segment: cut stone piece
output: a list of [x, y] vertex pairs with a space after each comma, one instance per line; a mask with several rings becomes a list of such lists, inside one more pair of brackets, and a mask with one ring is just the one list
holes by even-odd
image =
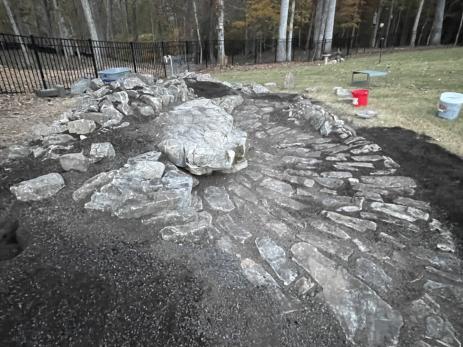
[[317, 248], [334, 256], [338, 257], [346, 262], [348, 261], [350, 256], [353, 254], [354, 250], [345, 242], [339, 240], [333, 240], [323, 237], [321, 237], [313, 233], [307, 232], [302, 232], [297, 234], [297, 236], [300, 240], [304, 241]]
[[365, 155], [363, 156], [351, 156], [352, 160], [362, 162], [372, 162], [379, 161], [384, 159], [384, 157], [380, 155]]
[[406, 206], [387, 203], [377, 202], [372, 202], [370, 205], [372, 209], [397, 218], [405, 220], [410, 222], [414, 222], [418, 219], [425, 221], [429, 220], [429, 214], [421, 211], [412, 207], [408, 207]]
[[436, 344], [432, 345], [447, 346], [461, 346], [461, 342], [457, 339], [457, 334], [453, 326], [441, 312], [440, 305], [431, 298], [428, 294], [424, 294], [422, 297], [412, 302], [409, 309], [411, 323], [424, 328], [423, 335], [428, 341], [431, 340]]
[[371, 231], [375, 231], [377, 227], [376, 223], [370, 221], [343, 215], [335, 212], [325, 211], [326, 217], [339, 224], [341, 224], [358, 231], [361, 232]]
[[417, 187], [416, 183], [413, 179], [409, 177], [399, 176], [378, 176], [374, 177], [370, 176], [362, 176], [361, 181], [365, 183], [370, 185], [388, 189], [390, 188], [394, 189], [411, 188], [415, 188]]
[[89, 196], [95, 191], [112, 180], [116, 173], [115, 171], [110, 171], [108, 172], [103, 172], [85, 181], [82, 186], [73, 193], [73, 201], [79, 201], [85, 199]]
[[256, 204], [258, 203], [258, 199], [255, 193], [249, 189], [240, 184], [233, 182], [228, 188], [228, 190], [232, 192], [238, 196], [239, 197], [245, 200], [253, 203]]
[[67, 134], [55, 134], [47, 136], [43, 140], [43, 145], [46, 146], [57, 145], [61, 145], [66, 144], [75, 140], [76, 139], [72, 136]]
[[191, 209], [183, 211], [174, 211], [163, 214], [146, 219], [142, 219], [142, 223], [147, 225], [152, 224], [156, 226], [160, 226], [175, 225], [183, 224], [191, 222], [198, 216], [195, 211]]
[[266, 188], [271, 190], [282, 194], [289, 197], [293, 195], [294, 194], [294, 190], [290, 184], [271, 178], [267, 178], [262, 181], [260, 185]]
[[312, 219], [308, 222], [311, 227], [312, 227], [322, 232], [322, 233], [326, 233], [342, 239], [346, 240], [350, 239], [350, 236], [341, 228], [335, 224], [325, 220], [319, 219]]
[[96, 130], [96, 125], [94, 121], [92, 120], [81, 119], [73, 121], [72, 121], [68, 123], [68, 129], [69, 133], [80, 134], [78, 135], [83, 135], [91, 133], [95, 130]]
[[233, 243], [229, 236], [225, 235], [218, 240], [217, 241], [217, 245], [222, 251], [238, 258], [240, 258], [241, 257], [239, 248]]
[[296, 291], [298, 296], [302, 298], [306, 297], [312, 290], [315, 286], [316, 284], [312, 280], [305, 277], [302, 277], [296, 281], [294, 285]]
[[353, 154], [364, 154], [368, 153], [381, 151], [381, 147], [376, 144], [367, 144], [369, 145], [365, 145], [359, 148], [353, 149], [350, 152]]
[[401, 314], [380, 298], [373, 290], [351, 275], [344, 269], [331, 260], [324, 256], [315, 248], [306, 243], [297, 243], [291, 248], [295, 261], [308, 272], [323, 288], [323, 296], [334, 312], [346, 334], [347, 338], [352, 342], [360, 345], [373, 346], [397, 346], [403, 320]]
[[256, 190], [258, 193], [267, 198], [271, 199], [271, 201], [283, 207], [285, 207], [296, 211], [300, 211], [306, 208], [306, 205], [295, 200], [284, 196], [274, 191], [267, 189], [258, 187]]
[[248, 238], [252, 237], [252, 234], [241, 226], [235, 223], [231, 216], [227, 214], [228, 215], [222, 215], [217, 218], [215, 223], [218, 228], [224, 231], [232, 237], [237, 241], [244, 244]]
[[260, 173], [252, 170], [247, 170], [245, 173], [248, 177], [255, 181], [256, 181], [262, 178], [264, 176]]
[[17, 159], [28, 157], [32, 152], [31, 150], [28, 146], [20, 145], [11, 145], [8, 149], [8, 159], [12, 160]]
[[314, 180], [319, 184], [325, 187], [332, 189], [338, 189], [343, 186], [344, 182], [343, 180], [335, 178], [321, 177], [315, 177]]
[[393, 244], [396, 247], [400, 249], [404, 249], [407, 247], [399, 241], [394, 237], [390, 235], [383, 232], [381, 232], [378, 236], [385, 241], [386, 241]]
[[105, 158], [111, 159], [115, 157], [115, 152], [114, 148], [110, 142], [106, 142], [102, 143], [92, 143], [89, 156], [95, 161], [99, 161], [104, 159]]
[[221, 98], [212, 99], [217, 105], [222, 107], [225, 111], [231, 114], [235, 109], [237, 107], [244, 103], [244, 98], [240, 95], [228, 95]]
[[340, 162], [333, 165], [336, 169], [341, 170], [358, 171], [359, 168], [364, 168], [375, 169], [374, 165], [370, 162]]
[[284, 285], [289, 285], [296, 279], [298, 275], [294, 267], [286, 256], [286, 252], [271, 239], [267, 237], [265, 238], [258, 238], [254, 241], [260, 254], [264, 259], [270, 266], [281, 281], [283, 281]]
[[208, 186], [204, 191], [204, 198], [213, 210], [224, 212], [229, 212], [236, 208], [235, 207], [232, 201], [231, 201], [227, 192], [224, 187]]
[[293, 309], [293, 305], [291, 303], [282, 292], [278, 284], [271, 275], [267, 273], [261, 265], [248, 258], [241, 260], [241, 267], [246, 278], [249, 282], [256, 286], [266, 288], [271, 294], [281, 305], [284, 311], [290, 311]]
[[204, 211], [197, 214], [197, 220], [188, 223], [183, 225], [175, 226], [169, 226], [164, 228], [160, 231], [162, 239], [166, 241], [170, 241], [178, 243], [187, 241], [190, 242], [198, 242], [205, 238], [206, 238], [208, 229], [211, 227], [212, 217], [208, 212]]
[[352, 177], [352, 173], [351, 172], [339, 171], [333, 171], [329, 172], [323, 172], [319, 175], [322, 177], [327, 178], [338, 178], [336, 179], [350, 178]]
[[81, 153], [72, 153], [68, 154], [65, 154], [59, 157], [59, 161], [61, 166], [63, 170], [67, 171], [76, 170], [74, 171], [86, 172], [88, 169], [89, 165], [89, 161], [87, 157], [86, 157]]
[[46, 175], [40, 176], [30, 180], [20, 182], [19, 184], [10, 187], [10, 191], [14, 194], [17, 199], [21, 201], [37, 201], [41, 200], [46, 199], [54, 195], [63, 188], [64, 188], [65, 184], [63, 177], [57, 173], [51, 173]]
[[386, 293], [391, 290], [392, 282], [392, 278], [386, 274], [386, 273], [381, 267], [370, 260], [365, 258], [358, 258], [355, 262], [355, 268], [354, 268], [356, 276], [363, 280], [367, 284], [374, 287], [381, 293]]
[[420, 201], [405, 197], [396, 197], [398, 198], [394, 199], [394, 203], [401, 205], [407, 206], [426, 211], [430, 211], [431, 207], [429, 202]]

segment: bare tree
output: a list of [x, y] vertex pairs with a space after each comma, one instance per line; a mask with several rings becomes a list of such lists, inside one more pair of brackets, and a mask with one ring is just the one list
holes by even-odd
[[226, 65], [225, 48], [225, 44], [224, 39], [225, 41], [224, 32], [224, 0], [217, 0], [217, 14], [218, 19], [217, 24], [218, 49], [218, 59], [219, 65], [223, 66]]
[[[70, 34], [66, 24], [66, 22], [63, 15], [62, 10], [58, 5], [57, 0], [52, 0], [52, 6], [54, 14], [55, 19], [56, 17], [58, 27], [59, 35], [61, 39], [68, 39], [70, 36]], [[67, 58], [72, 55], [72, 49], [70, 43], [63, 40], [61, 40], [61, 42], [64, 54], [66, 58]]]
[[462, 30], [463, 24], [463, 9], [462, 12], [461, 16], [458, 30], [456, 36], [454, 44], [454, 46], [457, 46], [459, 40], [460, 34]]
[[384, 46], [387, 47], [388, 43], [388, 39], [391, 27], [393, 17], [393, 13], [395, 5], [395, 0], [391, 0], [387, 22], [385, 38]]
[[2, 0], [4, 6], [6, 10], [6, 13], [8, 17], [12, 27], [14, 34], [18, 36], [18, 40], [20, 44], [22, 52], [23, 52], [24, 60], [27, 65], [31, 65], [31, 60], [28, 54], [27, 48], [26, 47], [21, 36], [20, 37], [21, 34], [16, 23], [16, 21], [10, 7], [8, 0]]
[[410, 44], [411, 47], [415, 47], [416, 38], [417, 34], [418, 27], [422, 11], [424, 4], [424, 0], [420, 0], [419, 6], [416, 14], [414, 24], [412, 29], [412, 33], [411, 37]]
[[327, 53], [331, 53], [332, 47], [333, 33], [334, 27], [334, 23], [336, 8], [336, 0], [329, 0], [328, 13], [327, 20], [326, 18], [325, 38], [326, 42], [325, 47], [325, 52]]
[[294, 22], [295, 12], [296, 0], [291, 0], [291, 14], [289, 22], [288, 30], [287, 47], [287, 61], [291, 61], [292, 59], [292, 46], [293, 36]]
[[380, 25], [381, 19], [382, 10], [383, 6], [383, 1], [385, 0], [380, 0], [377, 10], [375, 14], [375, 18], [376, 20], [373, 32], [372, 33], [371, 42], [370, 44], [371, 48], [377, 47], [376, 46], [376, 40], [378, 32], [378, 29]]
[[200, 55], [199, 59], [199, 63], [202, 64], [203, 56], [203, 50], [199, 24], [197, 10], [196, 1], [194, 0], [192, 0], [193, 9], [195, 21], [197, 38], [198, 43], [199, 47], [199, 51]]
[[106, 0], [106, 39], [109, 41], [113, 40], [114, 36], [113, 31], [113, 0]]
[[316, 36], [315, 35], [316, 43], [314, 54], [314, 59], [321, 59], [321, 57], [323, 52], [323, 48], [325, 41], [325, 36], [326, 24], [329, 10], [330, 0], [323, 0], [319, 22], [320, 23], [314, 23], [319, 27], [318, 30], [318, 37]]
[[[81, 0], [81, 2], [85, 18], [87, 23], [91, 38], [94, 41], [99, 41], [98, 33], [96, 27], [92, 14], [92, 11], [88, 0]], [[95, 57], [98, 62], [101, 57], [100, 50], [98, 47], [93, 47], [93, 51], [95, 55]]]
[[442, 31], [444, 16], [446, 0], [437, 0], [436, 5], [434, 19], [432, 29], [431, 40], [431, 44], [434, 45], [440, 45], [441, 43]]
[[286, 50], [287, 28], [288, 16], [289, 4], [289, 0], [281, 0], [280, 11], [279, 32], [278, 36], [277, 51], [277, 62], [281, 62], [285, 61], [287, 57], [286, 54]]

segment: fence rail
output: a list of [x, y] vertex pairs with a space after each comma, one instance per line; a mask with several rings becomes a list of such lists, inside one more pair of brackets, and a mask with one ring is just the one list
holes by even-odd
[[[120, 42], [22, 36], [0, 33], [0, 94], [9, 93], [26, 93], [59, 85], [69, 88], [73, 82], [83, 77], [98, 77], [98, 71], [113, 67], [129, 67], [133, 72], [149, 73], [159, 77], [163, 77], [186, 70], [194, 71], [216, 65], [218, 41], [142, 42]], [[253, 40], [225, 40], [225, 47], [228, 65], [248, 65], [272, 63], [276, 62], [277, 57], [276, 53], [278, 41], [274, 39], [257, 39]], [[307, 42], [299, 37], [291, 42], [292, 54], [289, 61], [312, 61], [317, 52], [325, 53], [326, 47], [331, 46], [331, 52], [339, 52], [344, 56], [366, 52], [366, 40], [358, 37], [335, 37], [332, 41], [316, 42]], [[167, 65], [164, 56], [171, 56], [171, 60]]]

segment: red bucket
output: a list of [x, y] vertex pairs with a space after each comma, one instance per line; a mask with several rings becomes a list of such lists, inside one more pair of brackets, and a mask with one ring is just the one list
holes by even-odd
[[352, 93], [353, 98], [357, 99], [357, 103], [354, 102], [354, 106], [356, 107], [367, 106], [368, 104], [368, 90], [364, 89], [356, 89], [358, 90], [353, 90]]

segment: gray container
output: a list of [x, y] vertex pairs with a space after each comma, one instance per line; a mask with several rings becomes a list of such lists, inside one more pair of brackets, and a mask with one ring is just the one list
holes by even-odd
[[463, 94], [459, 93], [451, 92], [445, 92], [441, 94], [440, 101], [438, 107], [438, 116], [445, 119], [452, 120], [457, 119], [461, 111], [463, 103]]
[[125, 76], [132, 71], [128, 68], [120, 67], [118, 68], [112, 68], [104, 70], [98, 72], [99, 77], [106, 83], [110, 83], [115, 81]]

